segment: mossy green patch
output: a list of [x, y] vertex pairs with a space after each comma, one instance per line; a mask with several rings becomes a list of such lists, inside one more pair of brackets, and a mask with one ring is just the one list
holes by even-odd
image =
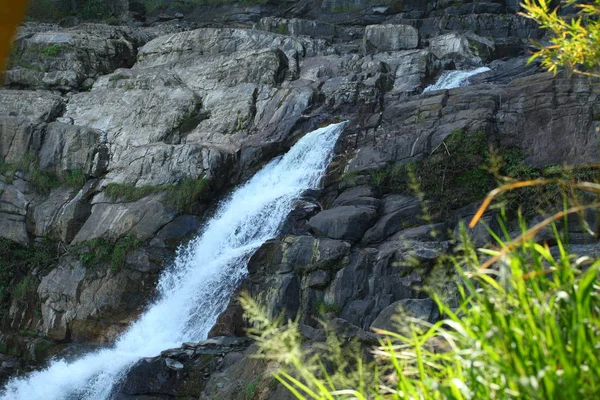
[[121, 200], [129, 202], [136, 201], [155, 193], [167, 193], [164, 199], [164, 203], [181, 211], [189, 210], [195, 202], [206, 200], [210, 191], [210, 183], [206, 178], [198, 179], [186, 178], [179, 183], [174, 185], [160, 186], [153, 186], [149, 185], [141, 186], [137, 186], [129, 184], [120, 184], [112, 183], [106, 186], [104, 190], [105, 194], [114, 200]]
[[14, 181], [14, 176], [17, 171], [27, 172], [27, 178], [37, 191], [44, 194], [49, 192], [53, 189], [64, 186], [78, 188], [82, 187], [86, 181], [86, 177], [84, 173], [81, 169], [76, 169], [57, 174], [52, 170], [44, 169], [40, 168], [36, 156], [30, 153], [26, 153], [21, 159], [13, 163], [0, 162], [0, 175], [4, 175], [6, 183], [10, 184]]

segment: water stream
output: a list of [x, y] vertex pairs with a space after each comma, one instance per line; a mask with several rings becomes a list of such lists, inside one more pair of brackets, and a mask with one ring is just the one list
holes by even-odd
[[71, 362], [60, 360], [54, 361], [45, 369], [10, 381], [0, 395], [1, 400], [49, 400], [68, 399], [103, 400], [111, 398], [113, 388], [125, 375], [131, 366], [143, 357], [157, 356], [162, 350], [180, 346], [183, 342], [204, 340], [220, 313], [224, 310], [235, 290], [247, 272], [247, 262], [252, 253], [266, 241], [276, 236], [282, 224], [303, 191], [317, 187], [331, 159], [333, 148], [345, 124], [341, 123], [322, 128], [308, 134], [298, 141], [288, 153], [270, 162], [245, 184], [234, 191], [219, 207], [215, 215], [196, 238], [179, 250], [174, 264], [163, 273], [158, 283], [159, 299], [118, 339], [113, 347], [89, 354]]
[[469, 82], [468, 81], [471, 77], [491, 70], [487, 67], [480, 67], [475, 69], [469, 70], [461, 70], [445, 71], [441, 74], [436, 83], [431, 85], [424, 89], [423, 93], [439, 90], [448, 89], [464, 86], [467, 86]]

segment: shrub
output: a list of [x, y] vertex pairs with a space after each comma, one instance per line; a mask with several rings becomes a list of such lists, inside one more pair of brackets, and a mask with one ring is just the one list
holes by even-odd
[[520, 14], [535, 21], [550, 32], [550, 44], [546, 45], [534, 42], [534, 45], [539, 49], [530, 57], [530, 62], [537, 59], [541, 60], [541, 66], [556, 74], [560, 67], [565, 67], [577, 74], [595, 77], [600, 77], [598, 73], [598, 65], [600, 61], [600, 22], [598, 18], [600, 14], [600, 0], [595, 0], [588, 2], [593, 4], [576, 4], [579, 0], [569, 0], [564, 3], [572, 5], [579, 9], [579, 13], [575, 18], [559, 16], [549, 0], [524, 0], [522, 6], [525, 11]]
[[[17, 298], [24, 298], [31, 288], [35, 279], [26, 274], [34, 268], [49, 265], [56, 259], [56, 256], [51, 243], [47, 241], [42, 242], [33, 247], [29, 247], [21, 245], [4, 238], [0, 238], [0, 301], [6, 299], [7, 295], [10, 293]], [[19, 282], [13, 282], [20, 277], [23, 277]]]
[[29, 17], [36, 20], [58, 20], [66, 16], [65, 12], [56, 7], [55, 3], [50, 0], [31, 0], [27, 14], [28, 18]]
[[77, 15], [84, 20], [105, 20], [109, 18], [112, 13], [103, 0], [88, 0], [80, 6], [77, 10]]

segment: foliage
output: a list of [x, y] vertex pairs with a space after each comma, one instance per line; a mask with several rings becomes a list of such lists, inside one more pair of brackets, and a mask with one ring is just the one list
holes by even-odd
[[141, 186], [137, 186], [130, 184], [120, 184], [112, 183], [106, 186], [104, 190], [106, 195], [115, 200], [120, 199], [129, 202], [136, 201], [155, 193], [167, 193], [164, 200], [166, 204], [172, 206], [178, 210], [186, 210], [193, 206], [193, 204], [199, 201], [205, 200], [209, 190], [209, 181], [206, 179], [198, 179], [186, 178], [176, 185], [164, 186], [155, 186], [149, 185]]
[[558, 9], [551, 9], [550, 0], [524, 0], [522, 6], [525, 10], [522, 15], [539, 23], [541, 27], [549, 30], [552, 35], [549, 45], [534, 43], [538, 50], [530, 57], [530, 62], [537, 59], [541, 60], [541, 65], [549, 71], [556, 74], [560, 67], [565, 67], [578, 74], [598, 77], [598, 65], [600, 61], [600, 19], [600, 0], [593, 0], [591, 4], [576, 4], [578, 0], [569, 0], [565, 4], [572, 5], [579, 9], [579, 14], [573, 18], [566, 18], [558, 15]]
[[65, 13], [58, 8], [53, 1], [49, 0], [34, 0], [30, 2], [29, 8], [27, 12], [27, 17], [31, 18], [35, 20], [58, 20], [65, 17], [67, 13]]
[[[29, 289], [32, 283], [32, 278], [25, 275], [34, 268], [41, 267], [48, 265], [56, 259], [56, 255], [50, 242], [44, 241], [32, 247], [23, 246], [7, 239], [0, 238], [0, 301], [5, 299], [9, 293], [18, 298], [25, 296]], [[20, 281], [14, 282], [17, 277], [24, 277]]]
[[77, 15], [84, 20], [105, 20], [109, 18], [112, 13], [103, 0], [86, 0], [77, 10]]
[[[487, 135], [483, 132], [468, 132], [461, 130], [456, 130], [447, 137], [432, 153], [427, 159], [407, 164], [391, 164], [383, 168], [369, 172], [368, 182], [385, 192], [404, 193], [417, 185], [422, 192], [424, 199], [431, 207], [432, 216], [437, 217], [446, 215], [452, 210], [481, 199], [493, 186], [492, 176], [487, 172], [490, 154], [487, 141]], [[355, 178], [352, 174], [344, 176], [343, 180], [349, 181]]]
[[[254, 327], [249, 332], [258, 342], [263, 356], [282, 365], [275, 377], [299, 399], [555, 399], [594, 398], [600, 391], [600, 360], [597, 350], [600, 346], [600, 285], [598, 281], [600, 262], [572, 256], [555, 228], [558, 246], [555, 250], [534, 242], [524, 229], [523, 239], [505, 243], [498, 239], [498, 246], [509, 251], [483, 249], [477, 252], [464, 235], [461, 250], [445, 261], [453, 263], [460, 279], [457, 286], [461, 301], [457, 309], [447, 306], [434, 291], [430, 293], [445, 319], [432, 325], [415, 319], [402, 318], [404, 325], [398, 327], [398, 333], [378, 331], [381, 336], [380, 346], [372, 349], [372, 359], [365, 357], [355, 347], [339, 341], [333, 334], [329, 334], [327, 344], [310, 355], [303, 350], [297, 321], [270, 321], [256, 304], [246, 296], [241, 300]], [[499, 256], [492, 268], [480, 268], [481, 258]]]
[[115, 242], [102, 238], [94, 239], [78, 245], [77, 250], [82, 251], [80, 257], [80, 261], [89, 266], [96, 266], [102, 263], [108, 263], [112, 272], [117, 272], [122, 268], [126, 260], [127, 254], [139, 247], [142, 243], [134, 234], [128, 234]]

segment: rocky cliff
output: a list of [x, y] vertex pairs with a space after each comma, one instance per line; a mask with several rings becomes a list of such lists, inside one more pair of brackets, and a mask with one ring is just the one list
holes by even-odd
[[[284, 225], [281, 236], [263, 245], [250, 260], [244, 288], [273, 314], [300, 318], [309, 345], [325, 338], [317, 319], [327, 319], [337, 333], [369, 343], [377, 343], [369, 327], [388, 327], [391, 315], [400, 303], [420, 317], [435, 320], [437, 311], [420, 288], [439, 280], [438, 257], [451, 249], [458, 223], [474, 214], [474, 206], [494, 183], [482, 169], [491, 146], [526, 168], [597, 162], [600, 113], [597, 82], [570, 76], [553, 77], [526, 63], [530, 40], [545, 35], [534, 23], [516, 15], [513, 1], [296, 1], [274, 1], [209, 5], [168, 1], [150, 9], [135, 2], [110, 2], [111, 24], [69, 16], [57, 22], [25, 22], [18, 33], [0, 97], [0, 315], [2, 319], [0, 379], [43, 362], [52, 355], [64, 356], [92, 346], [111, 344], [152, 298], [157, 278], [180, 244], [193, 237], [220, 197], [275, 156], [287, 150], [303, 134], [331, 122], [349, 120], [320, 191], [307, 193]], [[117, 398], [287, 398], [284, 390], [267, 377], [273, 366], [249, 357], [255, 349], [243, 336], [244, 320], [234, 298], [210, 335], [220, 338], [167, 351], [159, 357], [140, 361], [118, 391]], [[422, 92], [445, 71], [484, 67], [490, 71], [475, 76], [468, 87]], [[409, 190], [407, 166], [414, 167], [430, 206], [429, 220], [422, 220], [422, 199]], [[572, 232], [582, 254], [593, 249], [575, 224]], [[484, 243], [489, 239], [483, 230], [474, 230], [474, 240]]]

